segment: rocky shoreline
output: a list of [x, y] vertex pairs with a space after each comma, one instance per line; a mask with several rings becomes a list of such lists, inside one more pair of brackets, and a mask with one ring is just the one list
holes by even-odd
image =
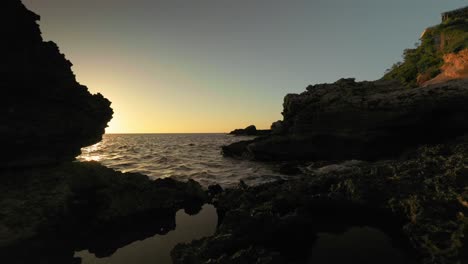
[[[326, 229], [321, 227], [321, 220], [327, 223], [337, 221], [346, 226], [354, 221], [361, 225], [378, 225], [394, 236], [401, 232], [408, 243], [418, 263], [466, 263], [468, 220], [468, 188], [468, 138], [464, 137], [447, 144], [424, 146], [395, 160], [389, 160], [373, 162], [352, 161], [326, 166], [317, 166], [313, 163], [303, 169], [305, 175], [293, 180], [250, 187], [244, 185], [236, 189], [227, 190], [214, 198], [213, 202], [223, 216], [215, 236], [176, 247], [173, 253], [174, 263], [303, 263], [303, 259], [294, 259], [307, 254], [317, 232]], [[291, 248], [296, 251], [288, 252]]]
[[301, 94], [290, 94], [285, 97], [283, 114], [284, 119], [273, 124], [272, 135], [236, 143], [223, 147], [223, 155], [230, 157], [241, 157], [255, 160], [266, 161], [328, 160], [335, 161], [352, 159], [375, 160], [397, 157], [400, 153], [414, 149], [417, 145], [440, 143], [465, 134], [468, 130], [468, 80], [455, 80], [418, 89], [410, 89], [394, 81], [356, 82], [352, 79], [341, 79], [335, 83], [310, 86]]
[[357, 82], [353, 79], [341, 79], [334, 83], [308, 86], [303, 93], [286, 95], [283, 105], [283, 120], [273, 123], [271, 134], [221, 147], [223, 155], [230, 158], [264, 161], [285, 162], [288, 171], [301, 171], [296, 179], [257, 186], [240, 185], [237, 189], [226, 190], [212, 199], [220, 215], [219, 227], [215, 236], [176, 247], [172, 254], [175, 263], [304, 263], [319, 232], [334, 230], [327, 223], [346, 229], [354, 223], [360, 225], [377, 226], [393, 237], [401, 235], [398, 243], [404, 244], [414, 259], [408, 263], [468, 263], [468, 103], [468, 79], [456, 78], [418, 88], [410, 88], [398, 81], [384, 79], [371, 82]]
[[[311, 245], [318, 232], [325, 230], [316, 220], [325, 217], [327, 222], [356, 220], [352, 213], [361, 214], [359, 225], [382, 226], [394, 235], [401, 232], [415, 260], [409, 263], [468, 263], [468, 201], [468, 112], [466, 107], [468, 98], [468, 80], [454, 80], [421, 88], [408, 89], [395, 81], [356, 82], [352, 79], [342, 79], [335, 83], [309, 86], [306, 93], [287, 95], [284, 102], [283, 119], [273, 125], [272, 135], [239, 142], [223, 147], [223, 154], [228, 157], [266, 161], [292, 161], [302, 173], [297, 179], [254, 187], [243, 186], [237, 189], [225, 191], [213, 200], [221, 214], [225, 215], [215, 236], [176, 247], [172, 254], [176, 263], [304, 263], [304, 259], [294, 259], [311, 251], [304, 249], [291, 254], [290, 248], [301, 248], [306, 244]], [[316, 230], [303, 236], [297, 235], [310, 229]], [[386, 218], [376, 219], [375, 214], [385, 214]], [[285, 246], [282, 241], [289, 241]]]
[[[88, 249], [98, 256], [109, 256], [117, 249], [134, 241], [175, 229], [175, 214], [180, 208], [193, 215], [207, 202], [215, 205], [220, 218], [215, 236], [176, 246], [172, 253], [174, 263], [196, 264], [201, 263], [303, 263], [319, 232], [344, 230], [351, 225], [377, 226], [404, 248], [416, 263], [436, 264], [468, 263], [468, 136], [468, 80], [453, 80], [420, 88], [410, 89], [395, 81], [356, 82], [352, 79], [342, 79], [333, 84], [310, 85], [304, 93], [287, 95], [284, 102], [283, 120], [273, 123], [271, 133], [223, 147], [223, 154], [230, 157], [287, 162], [283, 168], [297, 174], [295, 179], [251, 186], [240, 183], [238, 188], [224, 190], [219, 186], [211, 186], [205, 191], [196, 181], [180, 182], [170, 179], [150, 180], [146, 175], [118, 172], [94, 162], [74, 162], [81, 148], [99, 141], [113, 113], [109, 101], [99, 94], [91, 96], [86, 87], [77, 82], [68, 61], [53, 42], [44, 42], [37, 24], [39, 16], [26, 9], [19, 0], [5, 0], [0, 5], [4, 11], [0, 17], [5, 39], [1, 69], [7, 97], [0, 114], [4, 121], [0, 128], [3, 148], [8, 155], [0, 163], [0, 257], [5, 263], [81, 263], [73, 255], [75, 250]], [[238, 133], [253, 133], [251, 127]]]

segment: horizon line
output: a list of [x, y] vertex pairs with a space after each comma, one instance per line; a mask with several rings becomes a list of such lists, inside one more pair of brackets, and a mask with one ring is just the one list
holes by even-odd
[[229, 132], [107, 132], [103, 134], [105, 135], [109, 134], [136, 134], [134, 135], [143, 134], [229, 134]]

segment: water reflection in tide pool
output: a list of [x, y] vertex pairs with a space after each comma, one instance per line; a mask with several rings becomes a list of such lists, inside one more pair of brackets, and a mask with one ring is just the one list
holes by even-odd
[[391, 238], [381, 231], [377, 229], [369, 227], [353, 227], [341, 234], [321, 233], [318, 234], [318, 238], [315, 242], [308, 263], [312, 264], [337, 264], [348, 263], [371, 264], [379, 263], [380, 264], [405, 264], [416, 263], [413, 259], [406, 254], [403, 250], [392, 245]]
[[216, 229], [217, 223], [217, 216], [216, 209], [211, 205], [205, 205], [197, 215], [191, 216], [180, 210], [176, 215], [176, 229], [164, 235], [159, 235], [140, 241], [135, 242], [117, 250], [114, 254], [109, 257], [102, 258], [98, 258], [87, 250], [74, 253], [76, 257], [82, 258], [82, 264], [127, 264], [131, 263], [144, 264], [168, 264], [172, 263], [170, 256], [170, 252], [176, 244], [189, 242], [193, 240], [213, 235]]

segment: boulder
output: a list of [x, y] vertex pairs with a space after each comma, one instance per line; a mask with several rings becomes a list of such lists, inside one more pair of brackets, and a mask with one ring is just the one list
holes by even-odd
[[222, 148], [226, 156], [248, 157], [259, 160], [340, 160], [353, 159], [374, 160], [394, 157], [405, 151], [424, 144], [445, 142], [468, 132], [468, 80], [456, 80], [432, 85], [422, 88], [410, 89], [395, 81], [355, 82], [354, 79], [342, 79], [332, 84], [321, 84], [307, 87], [307, 91], [300, 94], [288, 94], [284, 100], [283, 121], [274, 125], [276, 131], [273, 135]]
[[2, 102], [0, 106], [0, 144], [6, 154], [0, 161], [0, 168], [5, 167], [31, 166], [49, 164], [72, 160], [79, 154], [82, 147], [94, 144], [100, 141], [105, 129], [113, 114], [109, 101], [100, 94], [91, 95], [86, 86], [78, 83], [71, 69], [72, 65], [59, 50], [55, 43], [43, 41], [37, 21], [41, 17], [26, 9], [20, 0], [5, 0], [0, 3], [0, 33], [2, 40], [0, 47], [0, 88], [2, 92]]

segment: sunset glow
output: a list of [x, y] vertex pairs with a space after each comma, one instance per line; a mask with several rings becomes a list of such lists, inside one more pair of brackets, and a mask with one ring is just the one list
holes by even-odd
[[[400, 60], [401, 50], [413, 44], [426, 25], [436, 23], [440, 18], [440, 11], [460, 6], [460, 1], [431, 1], [430, 5], [421, 6], [421, 2], [360, 0], [350, 3], [336, 0], [304, 3], [276, 1], [233, 2], [208, 0], [199, 2], [162, 1], [118, 1], [24, 0], [25, 5], [41, 15], [41, 29], [46, 40], [53, 39], [74, 65], [73, 69], [79, 82], [89, 87], [91, 92], [103, 94], [111, 101], [115, 114], [106, 131], [110, 133], [225, 132], [252, 124], [260, 128], [269, 128], [272, 122], [281, 119], [283, 96], [288, 93], [301, 92], [309, 84], [332, 82], [342, 77], [355, 77], [359, 80], [371, 80], [379, 78], [392, 63]], [[341, 16], [333, 15], [339, 5], [347, 11]]]

